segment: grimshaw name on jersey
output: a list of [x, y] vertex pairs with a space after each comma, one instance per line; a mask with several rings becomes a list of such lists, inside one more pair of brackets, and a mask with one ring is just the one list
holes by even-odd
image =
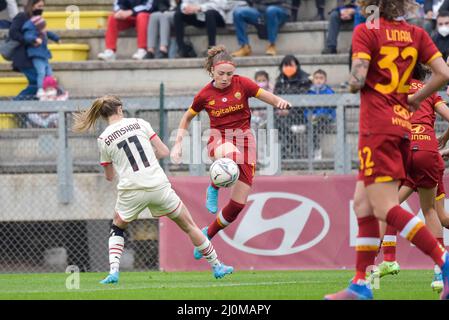
[[141, 127], [139, 123], [134, 123], [127, 126], [123, 127], [118, 130], [115, 131], [110, 135], [105, 138], [104, 141], [108, 146], [115, 140], [118, 138], [119, 138], [128, 132], [130, 132], [136, 130], [141, 129]]

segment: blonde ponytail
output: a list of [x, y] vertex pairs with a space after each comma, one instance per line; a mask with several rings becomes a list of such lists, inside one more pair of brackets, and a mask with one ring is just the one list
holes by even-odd
[[117, 114], [118, 107], [122, 106], [122, 102], [118, 97], [114, 96], [105, 96], [96, 99], [88, 110], [81, 111], [75, 114], [74, 115], [74, 120], [73, 131], [78, 132], [84, 132], [90, 129], [95, 127], [96, 122], [100, 116], [105, 119], [114, 114]]

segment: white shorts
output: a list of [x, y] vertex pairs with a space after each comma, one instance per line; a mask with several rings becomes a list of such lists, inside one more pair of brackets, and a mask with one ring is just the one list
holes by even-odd
[[172, 219], [177, 217], [181, 213], [182, 203], [179, 197], [172, 188], [170, 184], [158, 190], [119, 190], [115, 210], [122, 220], [126, 222], [130, 222], [138, 218], [138, 216], [145, 208], [149, 209], [153, 217], [157, 217], [168, 216]]

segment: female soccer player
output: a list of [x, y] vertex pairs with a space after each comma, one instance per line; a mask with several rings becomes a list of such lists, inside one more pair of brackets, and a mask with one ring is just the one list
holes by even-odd
[[[210, 118], [211, 133], [208, 145], [209, 156], [213, 160], [224, 157], [233, 159], [238, 165], [240, 170], [239, 180], [232, 188], [230, 201], [219, 213], [215, 221], [203, 230], [210, 240], [219, 231], [234, 221], [245, 205], [252, 186], [256, 163], [256, 143], [250, 127], [251, 113], [248, 103], [249, 98], [255, 97], [279, 109], [285, 109], [289, 107], [290, 103], [262, 89], [250, 79], [234, 74], [236, 67], [232, 57], [226, 50], [224, 46], [217, 46], [208, 50], [205, 67], [213, 80], [202, 89], [195, 97], [191, 106], [184, 114], [179, 126], [175, 144], [172, 150], [172, 159], [175, 163], [180, 161], [182, 154], [182, 143], [183, 137], [193, 118], [202, 110], [206, 110]], [[218, 210], [218, 187], [211, 184], [207, 190], [206, 208], [214, 215]], [[195, 259], [201, 258], [201, 254], [195, 249]]]
[[[437, 113], [449, 122], [449, 108], [439, 94], [435, 93], [424, 100], [419, 109], [413, 115], [411, 119], [412, 127], [410, 158], [407, 170], [407, 178], [401, 187], [399, 193], [399, 203], [405, 202], [414, 191], [419, 191], [420, 205], [428, 227], [443, 247], [444, 245], [442, 225], [448, 227], [447, 221], [449, 217], [443, 211], [443, 218], [439, 219], [441, 214], [436, 211], [436, 201], [444, 201], [445, 192], [442, 178], [445, 166], [438, 149], [439, 143], [435, 134], [434, 127]], [[381, 277], [390, 274], [398, 274], [400, 267], [396, 260], [396, 229], [381, 222], [381, 234], [384, 233], [382, 248], [384, 255], [384, 260], [373, 275]], [[429, 70], [421, 64], [417, 64], [410, 85], [410, 94], [413, 94], [423, 86]], [[431, 286], [436, 292], [441, 292], [443, 288], [443, 282], [440, 268], [437, 264], [434, 269], [435, 273]]]
[[81, 132], [86, 131], [95, 126], [96, 121], [100, 117], [107, 121], [108, 126], [98, 138], [98, 144], [100, 151], [101, 164], [104, 168], [105, 176], [108, 181], [112, 181], [114, 177], [114, 167], [119, 176], [118, 191], [118, 197], [115, 209], [115, 214], [111, 228], [109, 240], [109, 250], [110, 274], [99, 283], [106, 284], [117, 283], [119, 279], [119, 268], [120, 260], [124, 247], [124, 231], [129, 223], [137, 218], [144, 209], [148, 208], [154, 217], [166, 216], [174, 221], [189, 237], [193, 244], [205, 257], [211, 266], [215, 277], [220, 278], [233, 272], [233, 268], [220, 262], [212, 244], [202, 233], [192, 219], [188, 210], [171, 187], [168, 179], [157, 160], [169, 155], [169, 150], [156, 134], [149, 123], [142, 119], [134, 118], [124, 118], [123, 111], [123, 105], [120, 99], [114, 96], [105, 96], [95, 100], [89, 110], [79, 113], [75, 115], [74, 131]]
[[[407, 24], [403, 18], [415, 3], [411, 0], [358, 0], [364, 14], [368, 6], [377, 6], [381, 18], [374, 20], [370, 19], [355, 28], [352, 41], [353, 55], [350, 88], [353, 93], [361, 92], [359, 147], [360, 169], [354, 197], [354, 210], [357, 216], [359, 231], [356, 243], [356, 274], [348, 288], [335, 294], [327, 295], [325, 299], [373, 299], [372, 291], [366, 280], [367, 267], [374, 265], [374, 260], [380, 244], [379, 225], [378, 220], [384, 221], [398, 230], [400, 234], [433, 259], [442, 270], [444, 289], [441, 295], [442, 299], [449, 299], [449, 258], [446, 251], [423, 223], [414, 215], [399, 206], [398, 189], [400, 182], [406, 178], [406, 165], [410, 147], [411, 119], [410, 111], [415, 111], [426, 98], [430, 96], [449, 80], [449, 69], [438, 50], [426, 32], [421, 28]], [[433, 73], [428, 83], [413, 95], [408, 96], [411, 76], [417, 62], [421, 62], [429, 65]]]

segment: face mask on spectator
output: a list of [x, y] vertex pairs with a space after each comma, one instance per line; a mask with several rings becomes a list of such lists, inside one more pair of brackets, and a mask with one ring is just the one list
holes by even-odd
[[444, 37], [448, 36], [449, 34], [449, 26], [444, 25], [444, 26], [439, 27], [438, 30], [439, 34], [443, 36]]
[[37, 10], [33, 10], [32, 13], [34, 16], [38, 16], [42, 15], [43, 11], [43, 9], [35, 9]]
[[268, 82], [266, 81], [260, 81], [262, 82], [258, 82], [259, 87], [262, 88], [266, 88], [268, 86]]
[[284, 65], [282, 69], [283, 73], [288, 77], [290, 77], [296, 74], [297, 70], [297, 66], [295, 65]]

